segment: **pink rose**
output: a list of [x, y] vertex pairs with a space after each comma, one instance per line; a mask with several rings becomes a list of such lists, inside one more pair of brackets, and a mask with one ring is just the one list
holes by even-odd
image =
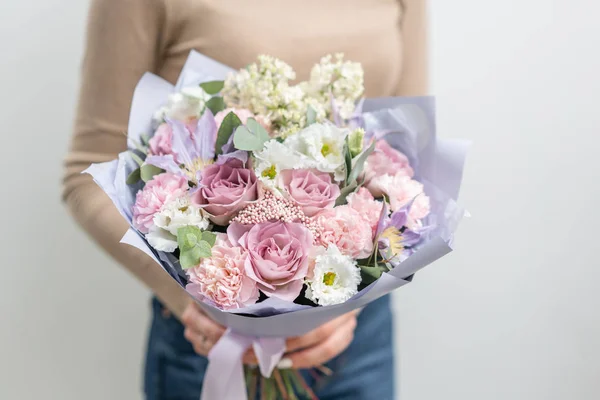
[[160, 211], [163, 205], [169, 201], [185, 194], [188, 189], [188, 181], [184, 177], [168, 173], [163, 173], [153, 177], [153, 179], [146, 183], [143, 189], [136, 194], [136, 200], [133, 209], [133, 223], [134, 227], [144, 234], [148, 233], [153, 224], [154, 215]]
[[277, 297], [291, 302], [298, 297], [302, 289], [304, 280], [308, 272], [309, 264], [309, 257], [312, 247], [313, 237], [310, 231], [301, 223], [265, 222], [254, 225], [242, 225], [236, 222], [230, 225], [227, 232], [231, 242], [242, 247], [248, 251], [248, 257], [245, 264], [245, 269], [247, 276], [255, 281], [261, 291], [270, 297]]
[[374, 196], [379, 197], [382, 195], [370, 182], [375, 178], [384, 175], [395, 175], [400, 173], [407, 176], [412, 177], [414, 173], [410, 165], [407, 157], [403, 154], [390, 146], [387, 141], [382, 139], [376, 142], [375, 151], [367, 158], [367, 162], [365, 166], [364, 181], [366, 186]]
[[221, 164], [212, 164], [206, 167], [202, 172], [201, 185], [200, 189], [196, 191], [192, 197], [192, 203], [202, 208], [211, 215], [210, 219], [216, 224], [221, 225], [226, 225], [235, 215], [235, 214], [250, 202], [254, 201], [258, 198], [257, 180], [253, 170], [245, 168], [244, 163], [240, 160], [236, 158], [230, 158]]
[[403, 174], [398, 174], [394, 176], [387, 175], [375, 178], [372, 183], [375, 188], [388, 196], [390, 202], [391, 210], [396, 211], [407, 205], [411, 200], [415, 199], [410, 209], [408, 217], [408, 222], [407, 226], [411, 229], [418, 228], [421, 224], [420, 220], [428, 215], [430, 211], [430, 198], [424, 194], [424, 189], [423, 184]]
[[[167, 155], [173, 155], [177, 163], [176, 155], [173, 151], [172, 146], [173, 131], [167, 123], [162, 123], [157, 129], [153, 137], [149, 141], [149, 155], [156, 155], [160, 156]], [[197, 120], [193, 119], [186, 124], [187, 131], [193, 136], [191, 132], [194, 132], [196, 128]]]
[[363, 220], [368, 223], [371, 227], [374, 235], [381, 215], [383, 203], [374, 199], [373, 195], [366, 188], [362, 187], [359, 190], [347, 196], [347, 200], [348, 206], [352, 208], [358, 212]]
[[253, 118], [269, 132], [271, 132], [272, 127], [270, 122], [268, 118], [258, 115], [253, 114], [252, 112], [246, 109], [227, 108], [219, 112], [215, 115], [215, 121], [218, 129], [224, 119], [230, 112], [234, 112], [244, 126], [249, 118]]
[[186, 270], [189, 280], [186, 290], [195, 297], [206, 300], [220, 308], [226, 310], [239, 308], [256, 303], [259, 297], [259, 292], [255, 282], [246, 276], [244, 269], [245, 262], [247, 258], [247, 253], [242, 247], [233, 247], [224, 234], [219, 234], [216, 244], [212, 248], [212, 257], [203, 259], [197, 267]]
[[373, 250], [373, 231], [371, 226], [361, 216], [359, 212], [347, 205], [343, 205], [320, 213], [314, 218], [322, 229], [320, 238], [319, 239], [320, 243], [326, 247], [330, 244], [335, 244], [342, 253], [356, 259], [361, 259], [369, 257]]
[[311, 217], [326, 208], [333, 208], [336, 200], [340, 194], [340, 190], [338, 185], [332, 181], [330, 174], [314, 170], [285, 170], [280, 173], [284, 187], [290, 196], [301, 208], [305, 215]]

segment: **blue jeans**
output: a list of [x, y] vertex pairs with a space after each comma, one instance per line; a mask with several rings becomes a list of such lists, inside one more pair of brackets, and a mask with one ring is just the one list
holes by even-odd
[[[394, 400], [394, 362], [392, 318], [389, 296], [385, 296], [366, 306], [359, 316], [354, 341], [343, 353], [326, 364], [333, 372], [332, 376], [320, 378], [317, 382], [307, 371], [303, 371], [303, 375], [320, 400]], [[183, 327], [177, 319], [167, 314], [158, 300], [152, 299], [153, 319], [149, 336], [145, 372], [145, 391], [147, 400], [199, 400], [203, 377], [208, 363], [206, 358], [196, 354], [191, 345], [183, 336]]]

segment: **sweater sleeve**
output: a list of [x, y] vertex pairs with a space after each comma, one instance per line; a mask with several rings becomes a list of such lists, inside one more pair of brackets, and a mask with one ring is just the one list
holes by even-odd
[[78, 106], [70, 149], [65, 159], [65, 169], [63, 185], [63, 198], [75, 219], [82, 227], [101, 247], [151, 289], [176, 316], [180, 316], [188, 302], [188, 298], [184, 291], [150, 258], [137, 249], [118, 243], [129, 226], [109, 199], [87, 174], [80, 173], [92, 163], [110, 161], [126, 148], [126, 132], [131, 100], [137, 82], [146, 71], [157, 71], [159, 66], [165, 17], [164, 5], [161, 0], [92, 0], [89, 13]]
[[427, 0], [404, 0], [402, 3], [403, 9], [402, 18], [400, 23], [401, 35], [403, 43], [403, 63], [401, 80], [397, 89], [396, 95], [401, 96], [419, 96], [428, 94], [429, 80], [429, 74], [428, 39], [427, 35], [428, 31], [428, 25]]

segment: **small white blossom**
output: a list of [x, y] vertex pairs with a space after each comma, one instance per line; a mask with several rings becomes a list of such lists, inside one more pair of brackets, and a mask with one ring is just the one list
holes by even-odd
[[348, 300], [353, 296], [358, 293], [358, 286], [361, 281], [360, 269], [356, 266], [356, 261], [350, 257], [342, 254], [335, 245], [329, 245], [329, 247], [316, 256], [314, 269], [312, 278], [307, 281], [306, 297], [310, 300], [322, 306], [328, 306], [342, 303]]
[[209, 221], [206, 215], [200, 208], [193, 206], [187, 196], [182, 196], [171, 201], [165, 204], [157, 214], [153, 217], [154, 226], [146, 236], [147, 239], [151, 246], [160, 251], [171, 252], [177, 248], [177, 232], [179, 228], [187, 226], [195, 226], [203, 230], [207, 229], [209, 225]]
[[344, 150], [345, 140], [349, 132], [345, 129], [341, 129], [329, 123], [316, 123], [309, 126], [289, 137], [284, 142], [285, 145], [295, 151], [306, 156], [312, 163], [313, 167], [323, 172], [334, 173], [337, 181], [344, 180], [344, 173], [345, 159]]
[[310, 168], [315, 164], [305, 156], [299, 153], [279, 142], [274, 139], [265, 143], [263, 150], [254, 154], [256, 160], [255, 175], [268, 187], [274, 189], [281, 189], [279, 186], [279, 173], [283, 170], [292, 169]]
[[161, 122], [166, 118], [170, 118], [186, 122], [191, 119], [197, 118], [201, 115], [205, 108], [205, 103], [211, 97], [200, 87], [184, 87], [181, 92], [171, 94], [168, 98], [167, 104], [162, 107], [155, 113], [154, 117], [155, 121]]

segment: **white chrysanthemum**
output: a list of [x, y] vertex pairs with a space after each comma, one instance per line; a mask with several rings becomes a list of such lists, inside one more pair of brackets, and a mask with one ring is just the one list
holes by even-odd
[[307, 284], [306, 297], [312, 301], [322, 306], [328, 306], [342, 303], [348, 300], [358, 292], [358, 286], [361, 281], [360, 269], [357, 266], [355, 260], [348, 256], [343, 255], [335, 245], [330, 245], [328, 248], [316, 257], [312, 279], [307, 280]]
[[151, 246], [160, 251], [173, 252], [177, 247], [177, 232], [179, 228], [187, 226], [195, 226], [203, 230], [207, 229], [209, 225], [209, 221], [206, 215], [200, 208], [193, 206], [187, 196], [182, 196], [171, 201], [165, 204], [159, 212], [153, 217], [154, 226], [146, 236], [147, 239]]
[[200, 87], [184, 87], [181, 92], [171, 94], [168, 98], [167, 104], [159, 109], [154, 115], [154, 119], [159, 122], [164, 120], [166, 118], [170, 118], [182, 121], [186, 121], [200, 116], [204, 110], [206, 101], [211, 97]]
[[265, 143], [263, 150], [254, 154], [256, 160], [255, 173], [258, 178], [268, 187], [274, 189], [279, 189], [279, 174], [282, 170], [291, 169], [310, 168], [314, 165], [308, 158], [279, 142], [274, 139]]
[[346, 119], [350, 118], [355, 108], [355, 103], [362, 95], [364, 91], [364, 72], [360, 63], [345, 61], [343, 54], [336, 54], [334, 59], [332, 55], [325, 56], [321, 59], [320, 63], [315, 65], [311, 71], [310, 80], [304, 84], [305, 90], [308, 96], [315, 98], [320, 102], [326, 106], [328, 112], [331, 112], [330, 95], [334, 98], [342, 118]]
[[337, 181], [344, 180], [344, 168], [345, 162], [344, 149], [345, 139], [349, 132], [345, 129], [341, 129], [329, 123], [316, 123], [309, 126], [289, 137], [284, 141], [284, 145], [304, 155], [313, 162], [313, 167], [323, 172], [334, 173]]

